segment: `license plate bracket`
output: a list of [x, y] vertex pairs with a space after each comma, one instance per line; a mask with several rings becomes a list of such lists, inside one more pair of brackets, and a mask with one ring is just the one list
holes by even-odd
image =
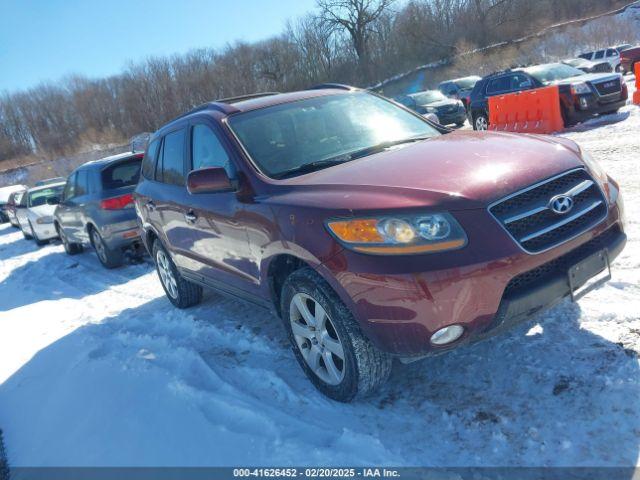
[[[591, 255], [569, 268], [568, 273], [568, 280], [570, 288], [571, 300], [575, 302], [591, 291], [605, 283], [611, 279], [611, 275], [610, 264], [607, 250], [603, 249]], [[588, 282], [602, 272], [606, 274], [594, 281]]]

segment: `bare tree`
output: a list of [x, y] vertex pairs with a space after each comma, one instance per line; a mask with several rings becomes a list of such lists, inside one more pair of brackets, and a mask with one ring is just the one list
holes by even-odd
[[320, 18], [328, 24], [338, 29], [343, 29], [347, 31], [351, 39], [352, 44], [358, 58], [361, 71], [367, 79], [370, 78], [370, 41], [375, 32], [375, 26], [380, 17], [387, 12], [395, 0], [318, 0], [317, 4], [320, 10]]

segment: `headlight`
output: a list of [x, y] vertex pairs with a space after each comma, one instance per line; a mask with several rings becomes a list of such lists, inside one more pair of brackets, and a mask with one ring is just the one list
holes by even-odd
[[437, 112], [437, 108], [435, 107], [427, 106], [425, 108], [428, 113], [435, 113]]
[[575, 83], [571, 84], [571, 93], [574, 94], [586, 94], [591, 93], [591, 90], [587, 84], [583, 82], [577, 82], [579, 83]]
[[453, 216], [446, 212], [407, 216], [377, 217], [329, 220], [326, 225], [329, 231], [347, 248], [363, 253], [396, 255], [409, 254], [429, 253], [456, 249], [464, 247], [467, 242], [466, 234]]
[[610, 205], [617, 201], [619, 193], [618, 187], [612, 182], [610, 180], [607, 174], [603, 168], [588, 151], [581, 150], [582, 159], [588, 170], [607, 195]]
[[44, 216], [36, 219], [36, 223], [39, 224], [48, 224], [53, 223], [54, 220], [52, 216]]

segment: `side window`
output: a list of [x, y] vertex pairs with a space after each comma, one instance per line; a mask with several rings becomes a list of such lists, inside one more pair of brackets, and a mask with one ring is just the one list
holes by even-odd
[[142, 164], [142, 174], [145, 178], [149, 179], [153, 179], [155, 170], [156, 160], [159, 144], [160, 146], [160, 139], [154, 139], [148, 146], [146, 150]]
[[63, 199], [66, 200], [73, 198], [75, 195], [75, 185], [77, 173], [73, 173], [68, 177], [63, 194]]
[[201, 124], [195, 124], [192, 129], [192, 140], [191, 144], [192, 154], [192, 166], [193, 170], [209, 167], [223, 167], [231, 179], [235, 176], [231, 161], [226, 151], [217, 136], [212, 129], [205, 125]]
[[607, 57], [615, 57], [619, 56], [618, 51], [614, 49], [607, 49], [606, 54]]
[[184, 152], [185, 128], [168, 134], [164, 138], [162, 153], [161, 174], [160, 182], [171, 184], [183, 186], [185, 184], [184, 171]]
[[594, 58], [597, 59], [602, 59], [604, 57], [605, 53], [604, 49], [596, 52]]
[[493, 94], [505, 92], [509, 90], [510, 84], [510, 76], [503, 76], [490, 80], [487, 87], [487, 94]]
[[511, 81], [510, 90], [521, 90], [532, 87], [533, 83], [530, 78], [525, 75], [521, 74], [516, 74], [511, 77]]
[[80, 196], [88, 194], [88, 174], [87, 170], [80, 170], [76, 173], [75, 192], [74, 196]]

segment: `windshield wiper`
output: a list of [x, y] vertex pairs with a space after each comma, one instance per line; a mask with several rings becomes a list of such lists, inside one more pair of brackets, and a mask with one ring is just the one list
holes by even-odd
[[432, 137], [428, 136], [421, 136], [419, 137], [412, 137], [399, 140], [390, 141], [384, 142], [359, 150], [352, 152], [348, 154], [350, 160], [360, 158], [381, 152], [391, 147], [407, 143], [410, 143], [428, 139]]
[[276, 179], [281, 179], [300, 174], [308, 173], [339, 164], [347, 162], [352, 159], [347, 155], [342, 155], [339, 157], [331, 158], [308, 163], [281, 172], [274, 176]]
[[384, 142], [358, 150], [333, 157], [301, 165], [279, 173], [273, 178], [281, 179], [301, 174], [308, 173], [332, 166], [344, 163], [359, 158], [378, 153], [397, 145], [425, 140], [431, 138], [430, 136], [421, 136], [417, 137], [413, 137], [397, 140]]

